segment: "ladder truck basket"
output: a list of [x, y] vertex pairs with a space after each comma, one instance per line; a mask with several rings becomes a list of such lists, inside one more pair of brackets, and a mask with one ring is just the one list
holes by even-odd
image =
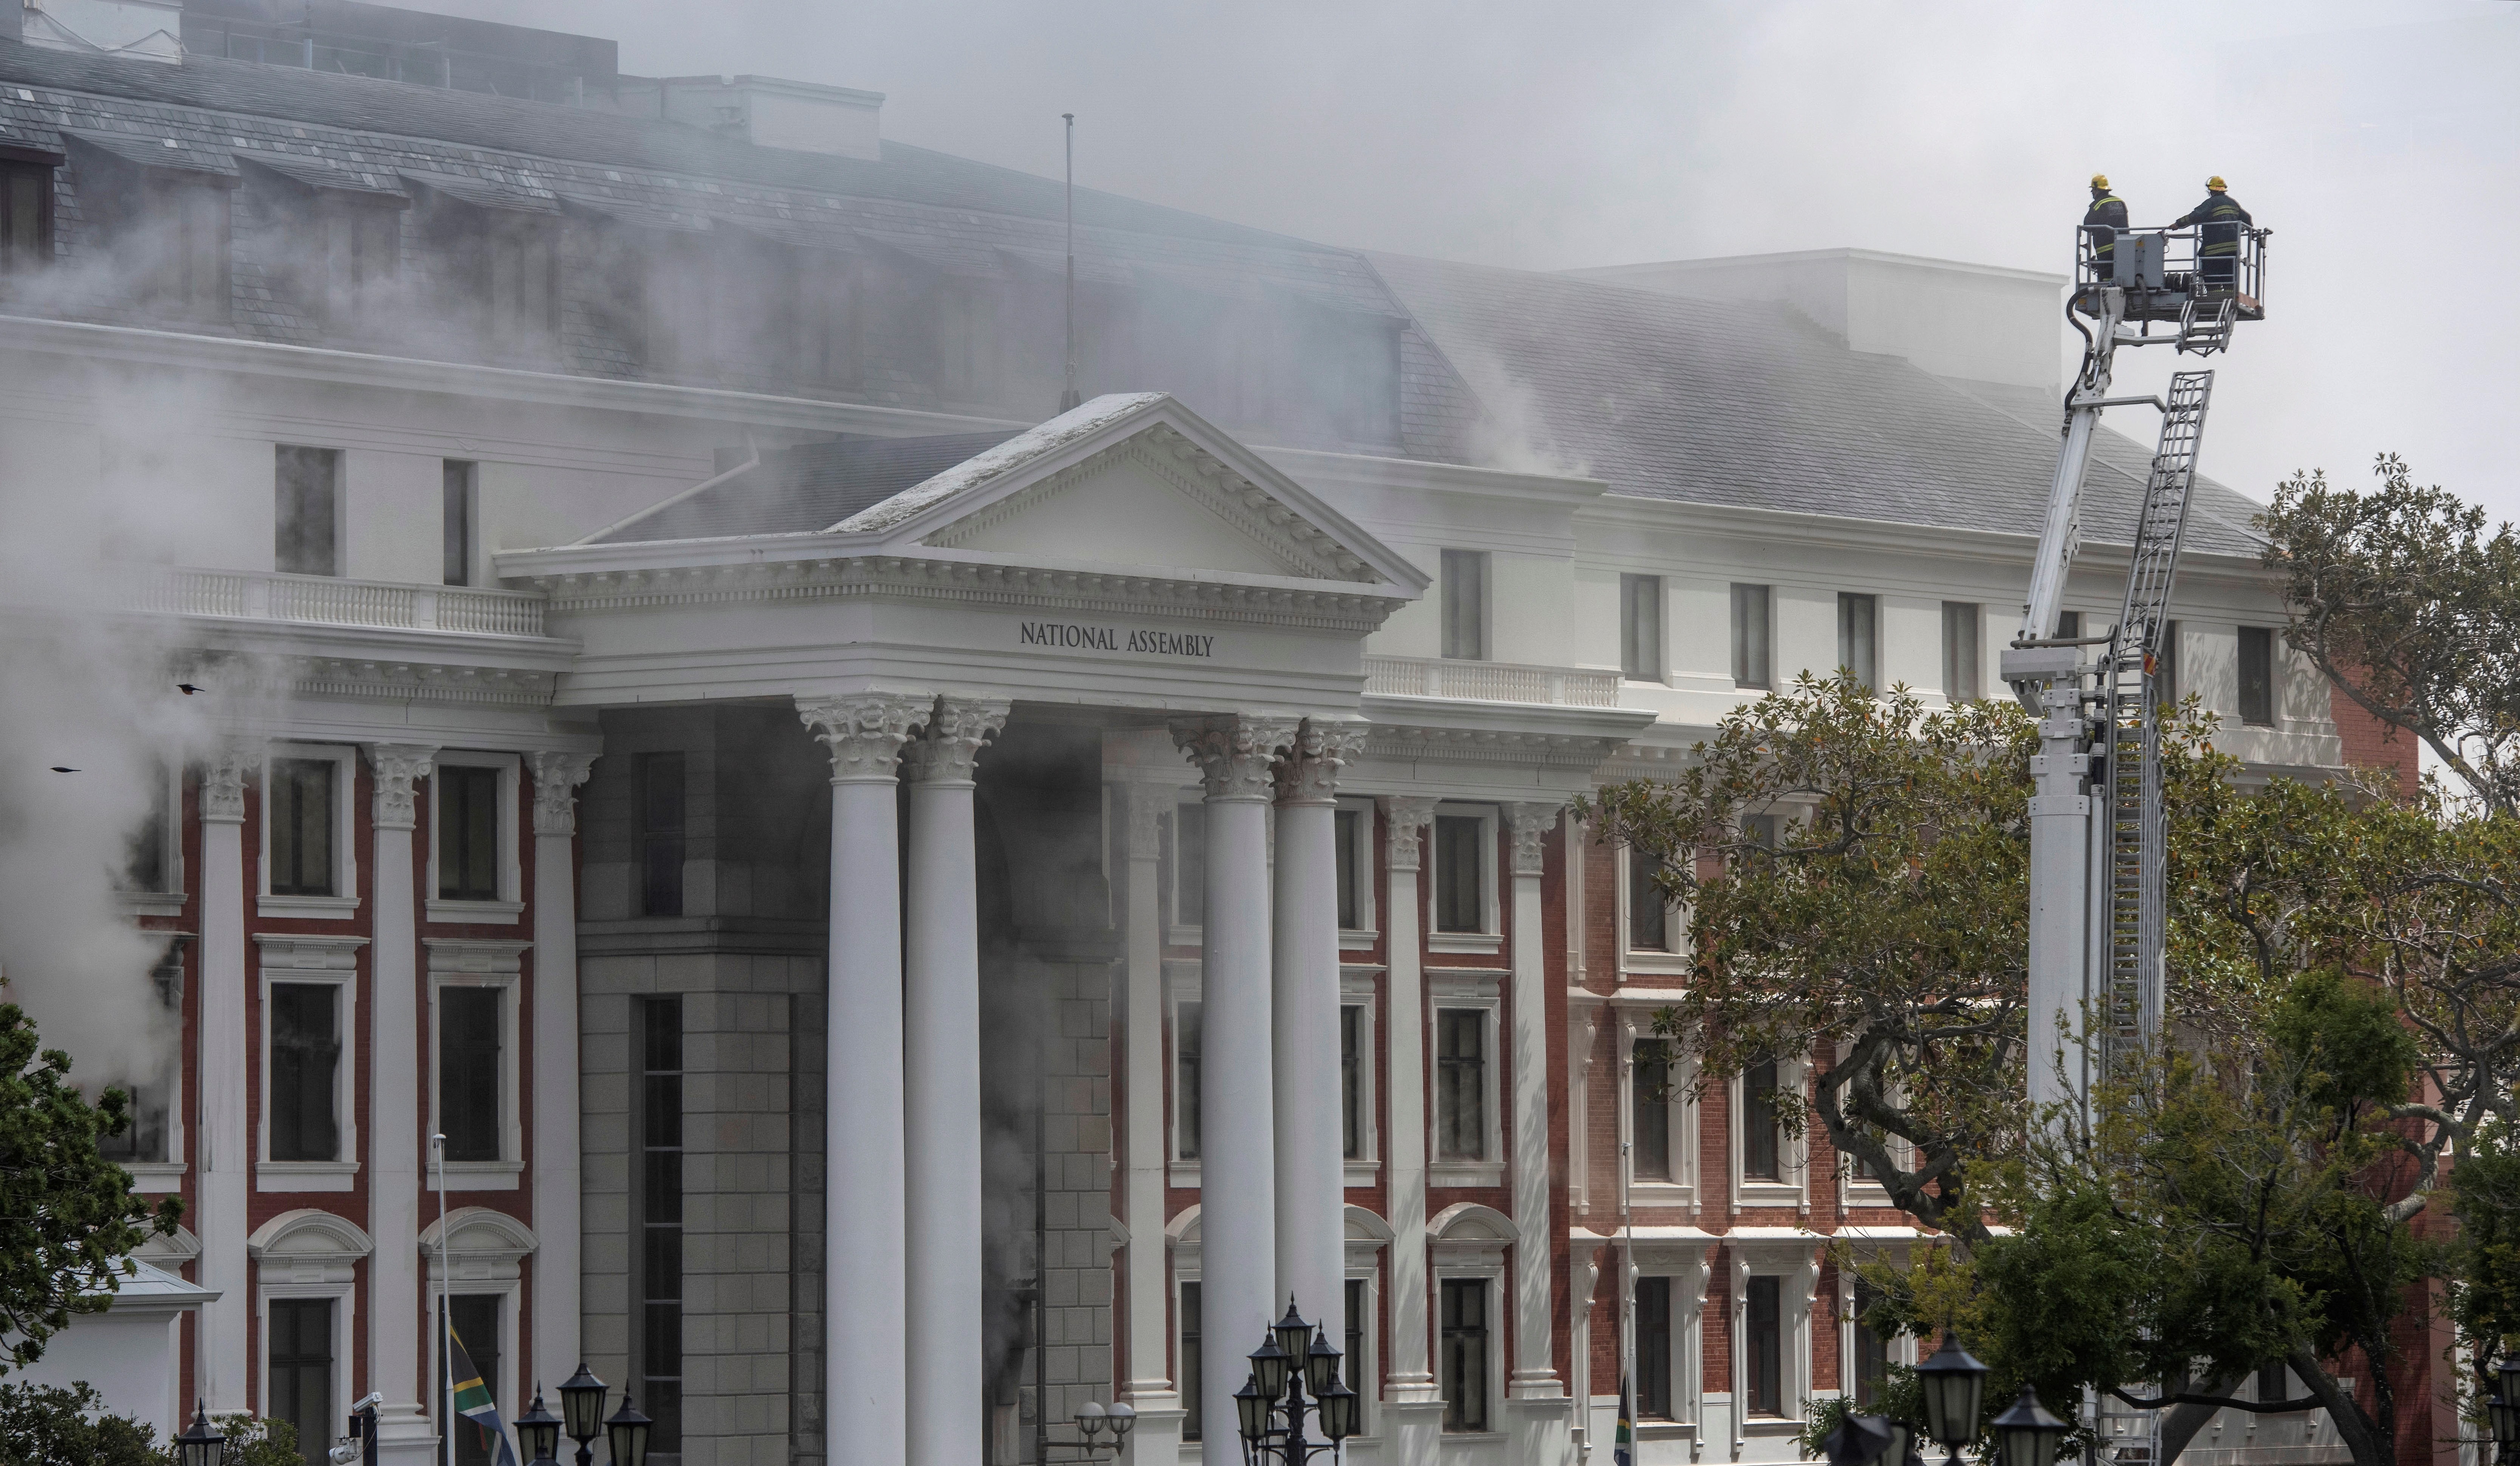
[[2078, 229], [2074, 309], [2089, 317], [2100, 315], [2099, 291], [2114, 286], [2126, 289], [2124, 321], [2179, 323], [2225, 313], [2239, 321], [2263, 321], [2266, 244], [2272, 230], [2231, 224], [2204, 224], [2182, 229], [2163, 227], [2114, 230], [2102, 225]]

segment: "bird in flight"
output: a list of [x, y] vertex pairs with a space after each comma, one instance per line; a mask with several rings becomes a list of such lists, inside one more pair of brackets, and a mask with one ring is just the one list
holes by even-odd
[[50, 766], [52, 772], [65, 774], [82, 772], [80, 769], [65, 766]]
[[180, 683], [175, 686], [179, 691], [188, 696], [203, 690], [201, 687], [187, 683]]

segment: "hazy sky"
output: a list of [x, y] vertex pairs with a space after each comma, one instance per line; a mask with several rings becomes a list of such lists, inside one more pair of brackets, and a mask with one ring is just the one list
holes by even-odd
[[[2394, 448], [2424, 477], [2520, 519], [2520, 481], [2505, 437], [2520, 380], [2520, 4], [2510, 0], [2025, 4], [1339, 3], [1196, 4], [1166, 1], [405, 0], [416, 5], [617, 38], [624, 70], [646, 73], [755, 72], [880, 90], [887, 137], [1057, 176], [1059, 111], [1077, 111], [1079, 182], [1328, 243], [1537, 269], [1847, 244], [2061, 272], [2092, 171], [2106, 170], [2140, 223], [2166, 222], [2197, 201], [2212, 171], [2276, 235], [2270, 247], [2269, 323], [2247, 329], [2220, 368], [2204, 468], [2258, 498], [2296, 466], [2363, 481], [2373, 453]], [[2167, 352], [2146, 352], [2119, 380], [2149, 384], [2168, 372]], [[2119, 425], [2149, 437], [2145, 414]]]

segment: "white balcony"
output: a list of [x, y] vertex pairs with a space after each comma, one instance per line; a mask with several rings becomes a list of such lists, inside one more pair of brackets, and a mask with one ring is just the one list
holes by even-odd
[[183, 616], [517, 638], [543, 638], [545, 598], [537, 594], [455, 587], [441, 587], [273, 573], [155, 568], [138, 573], [130, 604], [135, 610]]
[[1607, 708], [1618, 706], [1620, 678], [1615, 671], [1369, 654], [1365, 659], [1368, 695], [1409, 696], [1510, 703]]

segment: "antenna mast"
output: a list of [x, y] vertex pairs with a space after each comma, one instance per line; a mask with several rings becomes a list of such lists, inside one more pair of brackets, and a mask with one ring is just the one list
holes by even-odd
[[1064, 342], [1063, 385], [1059, 406], [1061, 414], [1082, 405], [1077, 382], [1074, 301], [1075, 268], [1073, 242], [1073, 112], [1061, 114], [1065, 127], [1065, 218]]

